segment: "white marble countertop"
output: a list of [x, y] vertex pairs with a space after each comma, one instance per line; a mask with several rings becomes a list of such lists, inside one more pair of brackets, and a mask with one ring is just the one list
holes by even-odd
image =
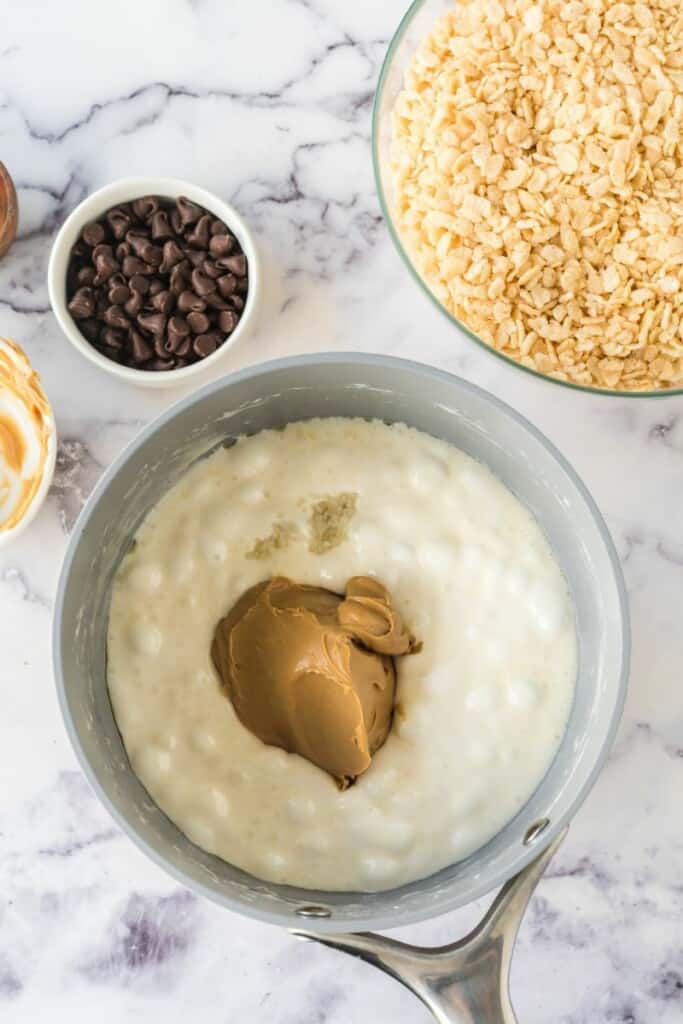
[[[683, 687], [683, 525], [683, 407], [680, 399], [628, 400], [582, 396], [526, 377], [472, 346], [447, 324], [411, 282], [388, 238], [373, 189], [369, 140], [371, 98], [384, 52], [405, 0], [242, 0], [121, 0], [111, 8], [82, 0], [5, 4], [0, 49], [0, 156], [16, 178], [21, 208], [20, 239], [0, 266], [0, 333], [21, 342], [40, 371], [57, 413], [60, 441], [57, 476], [49, 500], [28, 533], [0, 553], [0, 1015], [4, 1024], [166, 1021], [334, 1024], [363, 1021], [426, 1024], [428, 1013], [397, 985], [360, 963], [220, 910], [182, 890], [143, 857], [100, 808], [76, 765], [60, 720], [51, 672], [49, 630], [56, 580], [70, 527], [101, 470], [142, 425], [183, 392], [145, 393], [111, 380], [69, 348], [48, 308], [45, 271], [53, 233], [69, 210], [92, 189], [123, 174], [173, 174], [213, 189], [234, 203], [254, 227], [264, 257], [266, 297], [259, 328], [226, 358], [225, 370], [285, 354], [330, 349], [383, 351], [435, 364], [482, 385], [518, 408], [554, 441], [582, 475], [606, 517], [623, 560], [631, 599], [634, 638], [631, 692], [613, 756], [538, 891], [521, 933], [513, 971], [513, 995], [523, 1024], [678, 1024], [683, 1018]], [[437, 943], [455, 937], [485, 904], [404, 931], [414, 941]]]

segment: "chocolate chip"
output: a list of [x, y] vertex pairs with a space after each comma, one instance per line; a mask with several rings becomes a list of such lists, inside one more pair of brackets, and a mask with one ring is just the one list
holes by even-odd
[[166, 210], [160, 209], [152, 215], [150, 222], [151, 224], [151, 232], [152, 238], [156, 241], [172, 238], [175, 234], [169, 222], [168, 214]]
[[104, 243], [99, 243], [92, 249], [92, 257], [93, 263], [102, 256], [113, 257], [113, 248], [111, 245]]
[[192, 271], [191, 280], [194, 291], [199, 295], [204, 297], [215, 290], [216, 284], [207, 275], [197, 268]]
[[76, 278], [79, 284], [84, 285], [91, 285], [95, 277], [95, 270], [91, 267], [85, 266], [78, 271]]
[[188, 260], [191, 265], [200, 269], [202, 264], [206, 258], [206, 251], [200, 251], [189, 248], [185, 248], [184, 253], [186, 260]]
[[123, 260], [122, 267], [123, 272], [126, 277], [130, 277], [137, 275], [147, 276], [154, 273], [154, 269], [149, 266], [136, 256], [128, 256]]
[[122, 240], [126, 234], [130, 226], [131, 220], [130, 214], [119, 207], [108, 211], [106, 215], [106, 219], [116, 240]]
[[155, 294], [151, 300], [151, 304], [155, 310], [168, 314], [173, 309], [175, 302], [175, 298], [169, 290], [162, 290]]
[[236, 313], [232, 310], [226, 310], [220, 312], [218, 316], [218, 325], [223, 332], [230, 334], [236, 328], [239, 319]]
[[183, 342], [182, 340], [176, 349], [176, 355], [183, 358], [189, 355], [193, 354], [192, 349], [192, 340], [190, 336], [187, 336]]
[[89, 258], [90, 253], [89, 248], [82, 240], [78, 240], [71, 249], [71, 256], [80, 259], [85, 260]]
[[156, 337], [162, 334], [166, 328], [167, 318], [165, 314], [158, 312], [152, 313], [142, 313], [137, 318], [137, 323], [143, 330], [147, 331]]
[[199, 358], [204, 358], [213, 353], [216, 349], [221, 340], [219, 336], [214, 333], [206, 333], [195, 337], [192, 347], [195, 353]]
[[180, 218], [182, 227], [195, 223], [202, 215], [203, 211], [200, 207], [182, 195], [178, 199], [176, 205]]
[[222, 296], [217, 292], [215, 291], [205, 296], [205, 300], [208, 307], [218, 310], [226, 310], [230, 308], [230, 306]]
[[227, 274], [218, 278], [217, 285], [219, 291], [223, 298], [227, 298], [235, 292], [237, 280], [233, 274]]
[[209, 330], [210, 325], [210, 321], [204, 312], [193, 311], [187, 315], [187, 323], [192, 333], [197, 335], [205, 333]]
[[236, 286], [236, 291], [242, 295], [246, 295], [248, 288], [248, 279], [245, 277], [241, 278], [238, 278]]
[[129, 320], [123, 308], [118, 305], [113, 305], [108, 308], [104, 314], [104, 319], [106, 324], [112, 327], [126, 329], [129, 327]]
[[177, 296], [186, 289], [189, 283], [191, 274], [191, 268], [188, 260], [182, 260], [181, 263], [176, 264], [173, 268], [170, 275], [170, 290]]
[[239, 278], [245, 276], [247, 272], [247, 260], [243, 253], [231, 256], [222, 258], [216, 261], [221, 268], [230, 272]]
[[[176, 349], [181, 344], [183, 339], [189, 335], [190, 329], [188, 321], [183, 316], [173, 316], [168, 320], [167, 332], [169, 340], [173, 343]], [[190, 314], [196, 316], [200, 316], [203, 314]]]
[[194, 311], [203, 312], [206, 308], [206, 304], [203, 299], [189, 290], [185, 290], [179, 295], [177, 304], [179, 311], [183, 313], [188, 313]]
[[121, 264], [126, 257], [132, 255], [132, 248], [127, 242], [123, 241], [116, 246], [115, 253], [117, 259]]
[[214, 219], [211, 225], [210, 232], [211, 235], [223, 235], [228, 234], [228, 229], [224, 222], [219, 219]]
[[229, 234], [214, 234], [211, 238], [209, 244], [209, 250], [212, 256], [217, 257], [224, 257], [230, 254], [234, 247], [234, 240]]
[[139, 274], [134, 274], [129, 280], [129, 287], [135, 292], [144, 296], [149, 291], [150, 283], [149, 279]]
[[102, 344], [116, 350], [121, 349], [123, 346], [126, 336], [123, 330], [108, 326], [102, 330], [100, 337]]
[[163, 259], [163, 252], [162, 248], [148, 241], [144, 247], [141, 254], [143, 260], [147, 263], [155, 267], [159, 267]]
[[125, 236], [125, 240], [130, 246], [136, 256], [141, 259], [143, 258], [143, 251], [150, 243], [149, 235], [144, 231], [138, 228], [129, 230]]
[[149, 293], [150, 299], [165, 289], [165, 285], [163, 280], [155, 277], [150, 281], [149, 288]]
[[92, 288], [85, 286], [78, 289], [71, 300], [68, 304], [68, 309], [74, 319], [81, 320], [92, 317], [95, 311], [96, 306], [94, 293]]
[[221, 276], [223, 272], [211, 259], [204, 259], [201, 268], [206, 275], [213, 280], [215, 280]]
[[232, 307], [240, 313], [244, 308], [245, 303], [243, 297], [237, 294], [230, 296], [229, 301]]
[[198, 221], [194, 229], [187, 237], [188, 244], [193, 248], [200, 250], [206, 250], [209, 243], [211, 218], [208, 214], [204, 214]]
[[140, 292], [134, 291], [125, 303], [124, 308], [126, 314], [132, 318], [136, 318], [143, 308], [143, 297]]
[[84, 227], [81, 236], [86, 245], [95, 246], [104, 241], [105, 237], [105, 230], [102, 224], [97, 222], [91, 222]]
[[[111, 278], [111, 276], [120, 270], [120, 265], [111, 253], [102, 252], [94, 260], [97, 273], [94, 279], [93, 284], [97, 286], [104, 284]], [[110, 247], [99, 246], [97, 248], [108, 248]]]
[[[168, 356], [174, 355], [178, 346], [182, 341], [176, 335], [172, 335], [167, 332], [165, 337], [161, 342], [163, 355]], [[156, 344], [155, 345], [155, 352], [158, 351]]]
[[159, 198], [155, 196], [145, 196], [133, 201], [132, 206], [133, 211], [139, 219], [145, 221], [159, 210], [161, 204]]
[[181, 236], [184, 227], [180, 213], [175, 207], [170, 213], [169, 218], [172, 227], [176, 235]]
[[113, 304], [122, 305], [130, 298], [131, 292], [129, 288], [124, 282], [124, 284], [114, 283], [110, 288], [108, 294], [109, 301]]
[[134, 363], [140, 363], [145, 362], [153, 356], [153, 348], [142, 334], [135, 329], [131, 329], [130, 334], [131, 352]]
[[170, 239], [163, 245], [163, 258], [159, 269], [161, 273], [170, 273], [173, 267], [182, 261], [184, 257], [183, 252], [175, 239]]
[[170, 351], [166, 346], [167, 342], [167, 335], [165, 332], [162, 334], [154, 337], [153, 344], [154, 353], [161, 358], [168, 358]]

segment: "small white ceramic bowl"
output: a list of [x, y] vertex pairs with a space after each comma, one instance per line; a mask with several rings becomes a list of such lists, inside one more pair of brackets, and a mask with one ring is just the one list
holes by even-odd
[[[17, 375], [23, 375], [33, 389], [32, 396], [35, 408], [39, 408], [47, 433], [47, 448], [40, 482], [23, 515], [14, 526], [6, 530], [0, 529], [0, 548], [9, 544], [21, 534], [34, 519], [45, 500], [53, 479], [56, 461], [57, 447], [57, 430], [53, 410], [41, 384], [39, 377], [33, 368], [25, 352], [15, 343], [0, 337], [0, 355], [6, 366], [15, 365]], [[0, 378], [0, 406], [3, 383]]]
[[[260, 293], [261, 276], [257, 251], [252, 234], [243, 219], [233, 207], [212, 193], [177, 178], [131, 177], [116, 181], [97, 190], [78, 205], [64, 222], [53, 244], [48, 269], [48, 287], [51, 306], [63, 332], [80, 353], [113, 376], [144, 387], [165, 387], [176, 386], [214, 366], [247, 331], [253, 319]], [[243, 312], [235, 330], [216, 351], [204, 359], [181, 369], [162, 371], [143, 370], [118, 364], [97, 351], [82, 334], [67, 308], [66, 279], [70, 253], [84, 226], [120, 203], [127, 202], [146, 195], [156, 195], [173, 200], [184, 195], [227, 224], [239, 242], [248, 262], [249, 285]]]

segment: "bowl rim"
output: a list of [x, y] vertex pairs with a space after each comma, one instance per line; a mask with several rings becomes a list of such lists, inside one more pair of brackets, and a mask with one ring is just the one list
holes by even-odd
[[[564, 813], [554, 818], [543, 834], [542, 843], [530, 845], [514, 855], [514, 871], [520, 871], [554, 840], [574, 816], [590, 792], [609, 755], [622, 714], [626, 697], [630, 664], [631, 636], [628, 602], [622, 568], [609, 530], [593, 498], [573, 467], [545, 435], [522, 415], [493, 394], [457, 376], [429, 365], [401, 358], [376, 354], [327, 352], [286, 357], [259, 364], [228, 374], [180, 399], [143, 428], [105, 470], [89, 497], [77, 520], [64, 557], [54, 604], [52, 627], [52, 662], [60, 709], [68, 736], [82, 770], [95, 794], [120, 828], [153, 862], [182, 885], [224, 908], [267, 923], [296, 928], [295, 922], [283, 913], [263, 910], [216, 891], [206, 884], [189, 877], [182, 869], [170, 865], [163, 855], [137, 833], [133, 824], [121, 814], [107, 795], [85, 753], [69, 708], [62, 665], [61, 623], [68, 580], [79, 543], [95, 507], [113, 479], [132, 454], [179, 413], [229, 384], [265, 375], [275, 371], [315, 364], [331, 368], [342, 365], [404, 368], [426, 380], [435, 379], [468, 391], [491, 403], [521, 426], [557, 461], [585, 503], [599, 533], [610, 563], [618, 599], [621, 634], [621, 662], [615, 702], [606, 726], [603, 746], [582, 786], [577, 790]], [[373, 919], [372, 928], [379, 929], [404, 926], [446, 913], [463, 905], [462, 900], [445, 894], [436, 911], [422, 905], [408, 912], [402, 911], [400, 922], [386, 912]], [[484, 883], [473, 877], [469, 900], [484, 896], [509, 879], [509, 874], [501, 868]], [[306, 929], [323, 934], [339, 931], [333, 917], [307, 920]], [[345, 921], [346, 931], [367, 930], [368, 922]], [[321, 894], [311, 894], [314, 903]]]
[[667, 389], [638, 391], [618, 390], [560, 380], [524, 365], [485, 342], [465, 324], [450, 313], [434, 294], [413, 264], [394, 224], [390, 202], [383, 186], [380, 165], [379, 145], [381, 112], [380, 107], [395, 53], [416, 15], [428, 0], [412, 0], [393, 34], [382, 64], [374, 96], [371, 123], [371, 141], [373, 172], [382, 215], [393, 243], [403, 263], [422, 291], [443, 316], [467, 338], [487, 353], [512, 368], [522, 371], [530, 377], [550, 384], [559, 385], [574, 392], [627, 399], [665, 398], [683, 394], [683, 385]]
[[[117, 378], [141, 387], [158, 388], [178, 386], [214, 366], [239, 340], [247, 331], [252, 323], [261, 293], [261, 272], [260, 261], [253, 233], [239, 212], [229, 203], [211, 191], [183, 179], [165, 176], [128, 176], [113, 180], [97, 189], [76, 205], [62, 224], [52, 245], [47, 270], [48, 293], [51, 308], [63, 333], [75, 348], [92, 363]], [[121, 365], [103, 355], [86, 340], [69, 313], [61, 291], [64, 286], [70, 248], [75, 240], [70, 237], [74, 231], [102, 214], [111, 206], [148, 194], [159, 194], [167, 198], [186, 195], [225, 222], [237, 237], [247, 258], [249, 277], [249, 285], [244, 309], [235, 330], [214, 353], [194, 364], [177, 370], [149, 371]], [[127, 199], [112, 199], [123, 190], [130, 191], [131, 197]]]

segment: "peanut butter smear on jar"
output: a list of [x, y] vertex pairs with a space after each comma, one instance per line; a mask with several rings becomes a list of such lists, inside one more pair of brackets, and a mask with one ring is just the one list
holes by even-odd
[[50, 444], [53, 437], [53, 424], [51, 410], [37, 374], [20, 348], [9, 340], [0, 338], [0, 534], [17, 526], [26, 514], [42, 481], [49, 455]]
[[323, 588], [298, 584], [284, 577], [275, 577], [248, 589], [216, 627], [211, 654], [224, 688], [241, 722], [263, 742], [302, 756], [333, 776], [341, 788], [346, 788], [370, 766], [372, 757], [385, 741], [391, 728], [396, 687], [395, 657], [416, 652], [420, 647], [394, 607], [388, 590], [374, 578], [359, 576], [349, 579], [344, 597]]

